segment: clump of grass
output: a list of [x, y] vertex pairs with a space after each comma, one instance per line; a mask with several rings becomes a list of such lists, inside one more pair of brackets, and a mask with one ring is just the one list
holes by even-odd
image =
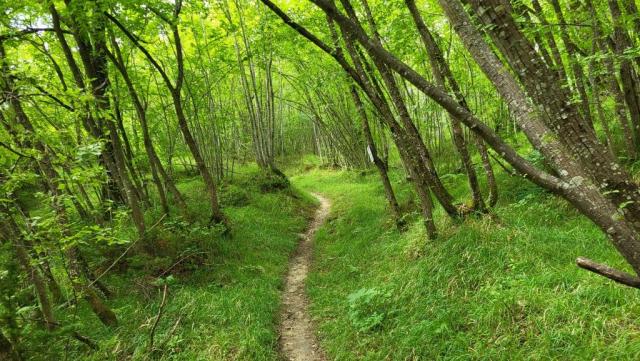
[[232, 183], [228, 183], [221, 187], [220, 198], [219, 196], [221, 205], [225, 208], [232, 207], [243, 207], [249, 205], [251, 200], [251, 194], [244, 186]]
[[261, 192], [274, 192], [288, 189], [290, 185], [289, 180], [285, 177], [281, 175], [270, 172], [262, 172], [255, 176], [254, 175], [254, 180], [258, 186]]

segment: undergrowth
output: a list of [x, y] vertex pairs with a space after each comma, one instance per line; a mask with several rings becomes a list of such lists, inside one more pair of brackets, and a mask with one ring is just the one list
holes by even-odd
[[[177, 215], [163, 220], [147, 237], [148, 247], [140, 247], [103, 278], [116, 295], [108, 303], [118, 316], [119, 324], [115, 329], [105, 328], [81, 301], [75, 317], [67, 310], [58, 310], [61, 323], [67, 325], [58, 337], [46, 335], [31, 342], [29, 353], [34, 359], [51, 360], [273, 360], [278, 358], [277, 341], [277, 317], [280, 304], [280, 290], [288, 259], [313, 212], [315, 201], [292, 187], [267, 187], [275, 182], [270, 179], [261, 181], [261, 175], [253, 168], [243, 169], [243, 175], [222, 184], [220, 198], [231, 224], [232, 234], [224, 237], [220, 230], [208, 224], [208, 204], [204, 187], [199, 178], [184, 178], [177, 184], [187, 199], [192, 219], [186, 221]], [[66, 335], [72, 329], [91, 339], [100, 347], [94, 351]], [[153, 326], [156, 321], [165, 284], [167, 288], [167, 301], [153, 335], [154, 343], [150, 342]], [[131, 228], [120, 231], [119, 238], [131, 237]], [[146, 214], [149, 220], [158, 219], [158, 214]], [[93, 259], [100, 257], [99, 252], [88, 254]]]
[[[409, 221], [409, 228], [403, 233], [396, 230], [386, 210], [382, 187], [375, 173], [338, 172], [314, 169], [292, 178], [292, 183], [304, 189], [320, 192], [333, 201], [332, 213], [317, 235], [313, 267], [307, 285], [311, 303], [311, 312], [318, 325], [321, 342], [332, 360], [431, 360], [598, 359], [622, 359], [635, 360], [640, 358], [640, 300], [636, 290], [623, 287], [578, 268], [574, 262], [576, 257], [585, 256], [624, 269], [624, 262], [598, 229], [564, 202], [519, 178], [500, 175], [500, 200], [493, 217], [472, 218], [462, 222], [451, 221], [439, 209], [436, 215], [440, 236], [437, 240], [427, 241], [409, 186], [396, 170], [392, 172], [393, 183]], [[465, 183], [453, 176], [446, 180], [457, 195], [464, 191]]]

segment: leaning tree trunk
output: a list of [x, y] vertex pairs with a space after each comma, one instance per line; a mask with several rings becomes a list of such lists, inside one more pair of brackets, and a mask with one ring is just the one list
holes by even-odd
[[3, 213], [5, 219], [0, 219], [0, 230], [2, 234], [0, 237], [12, 244], [19, 264], [33, 285], [35, 290], [45, 326], [48, 330], [52, 330], [56, 328], [58, 324], [54, 315], [51, 303], [47, 294], [45, 282], [40, 272], [33, 265], [33, 261], [29, 255], [21, 233], [17, 225], [10, 215], [7, 208], [1, 205], [0, 213]]
[[[407, 136], [407, 142], [413, 149], [419, 158], [418, 162], [424, 165], [424, 169], [415, 174], [424, 179], [440, 204], [450, 216], [455, 217], [459, 216], [459, 211], [453, 203], [453, 198], [442, 183], [437, 173], [430, 153], [423, 141], [421, 136], [411, 118], [396, 81], [391, 71], [386, 64], [375, 57], [371, 57], [382, 78], [384, 84], [389, 93], [392, 103], [395, 107], [404, 130]], [[342, 4], [346, 8], [350, 18], [357, 23], [357, 17], [355, 12], [347, 0], [342, 0]], [[376, 45], [381, 46], [381, 42], [379, 38], [373, 38]]]
[[353, 100], [362, 123], [363, 131], [372, 160], [379, 174], [384, 190], [387, 201], [393, 217], [397, 225], [401, 225], [402, 214], [392, 186], [388, 174], [387, 166], [379, 156], [370, 128], [368, 119], [364, 105], [357, 92], [355, 86], [351, 86], [351, 92]]
[[[541, 117], [541, 112], [534, 111], [529, 105], [527, 98], [514, 78], [507, 71], [480, 34], [473, 26], [470, 18], [459, 1], [440, 0], [440, 4], [463, 42], [483, 71], [491, 81], [514, 113], [521, 127], [536, 149], [540, 150], [545, 157], [565, 180], [565, 185], [556, 188], [556, 192], [562, 195], [610, 236], [614, 245], [633, 267], [636, 272], [640, 271], [640, 238], [636, 230], [626, 222], [621, 220], [621, 214], [615, 203], [606, 198], [603, 191], [595, 187], [601, 183], [592, 183], [589, 179], [588, 171], [583, 170], [584, 163], [575, 161], [567, 146], [560, 142], [560, 137], [553, 135], [552, 131]], [[554, 188], [551, 184], [543, 184], [539, 179], [531, 179], [549, 190]]]
[[640, 229], [640, 194], [637, 186], [628, 173], [596, 138], [593, 130], [570, 100], [571, 96], [562, 86], [560, 79], [537, 58], [533, 47], [519, 30], [513, 18], [504, 8], [499, 6], [500, 0], [487, 0], [496, 7], [487, 7], [487, 2], [482, 2], [485, 6], [480, 5], [480, 0], [474, 0], [470, 1], [483, 23], [494, 25], [487, 30], [497, 46], [510, 63], [527, 93], [543, 111], [543, 119], [576, 159], [580, 160], [583, 168], [600, 188], [602, 193], [607, 195], [624, 213], [625, 217], [636, 229]]
[[[445, 60], [442, 52], [420, 15], [414, 0], [404, 0], [411, 14], [428, 54], [430, 65], [437, 85], [443, 89], [451, 90], [462, 107], [469, 110], [466, 100], [459, 85]], [[454, 117], [450, 117], [453, 133], [454, 140], [462, 161], [464, 167], [467, 172], [470, 187], [472, 191], [473, 199], [473, 209], [481, 212], [485, 210], [485, 206], [480, 189], [476, 173], [464, 139], [460, 120]], [[490, 190], [489, 199], [489, 203], [492, 207], [497, 201], [497, 186], [486, 148], [482, 140], [476, 137], [477, 142], [484, 168], [486, 172]]]
[[[10, 106], [12, 107], [16, 122], [21, 125], [27, 136], [25, 138], [27, 142], [26, 146], [37, 150], [41, 156], [38, 162], [39, 167], [46, 180], [46, 185], [50, 193], [52, 205], [58, 221], [62, 228], [64, 236], [68, 236], [68, 220], [65, 207], [61, 198], [59, 180], [61, 179], [53, 164], [50, 154], [45, 145], [36, 137], [35, 129], [24, 111], [20, 102], [20, 98], [17, 94], [11, 82], [11, 78], [4, 77], [0, 79], [3, 90], [15, 95], [10, 98]], [[66, 254], [69, 264], [70, 281], [73, 287], [78, 293], [82, 294], [98, 317], [107, 325], [114, 326], [118, 323], [115, 315], [102, 301], [91, 288], [82, 283], [80, 266], [77, 260], [79, 253], [78, 247], [74, 245], [67, 249]], [[0, 42], [0, 59], [3, 65], [3, 74], [9, 74], [7, 69], [8, 65], [4, 60], [5, 54], [4, 49]]]
[[175, 202], [185, 218], [188, 218], [187, 206], [182, 195], [176, 187], [174, 182], [168, 176], [154, 148], [149, 132], [146, 115], [146, 111], [130, 78], [124, 63], [118, 44], [114, 39], [112, 42], [115, 55], [108, 52], [106, 52], [120, 73], [124, 80], [135, 108], [141, 127], [144, 147], [149, 159], [152, 177], [158, 191], [164, 213], [169, 214], [169, 208], [166, 197], [165, 188], [162, 181], [161, 176], [165, 179], [165, 186], [173, 196]]
[[[482, 40], [477, 44], [478, 39], [482, 38], [474, 28], [471, 35], [476, 34], [475, 42], [465, 42], [465, 45], [477, 51], [480, 46], [486, 51], [478, 53], [476, 59], [483, 67], [490, 79], [498, 77], [492, 80], [505, 98], [519, 103], [514, 105], [522, 117], [534, 122], [521, 122], [521, 126], [530, 138], [533, 145], [558, 166], [563, 168], [557, 170], [562, 178], [556, 177], [537, 168], [520, 156], [490, 128], [462, 107], [444, 91], [434, 86], [407, 65], [399, 60], [368, 37], [362, 28], [345, 16], [327, 0], [311, 0], [339, 24], [343, 30], [354, 35], [372, 57], [377, 57], [431, 98], [437, 102], [449, 112], [458, 117], [469, 127], [480, 136], [519, 172], [525, 174], [535, 183], [563, 196], [575, 206], [611, 237], [614, 245], [636, 271], [640, 271], [640, 237], [632, 221], [634, 212], [630, 210], [622, 214], [618, 196], [603, 192], [602, 181], [595, 182], [589, 177], [596, 172], [585, 166], [584, 158], [593, 159], [593, 154], [583, 155], [582, 162], [576, 162], [574, 152], [577, 145], [572, 143], [572, 135], [559, 137], [550, 132], [550, 128], [535, 118], [517, 84], [508, 73], [504, 72], [503, 66]], [[603, 166], [610, 174], [606, 177], [615, 178], [614, 189], [622, 193], [630, 192], [628, 200], [633, 196], [632, 184], [625, 171], [620, 169], [614, 161]], [[472, 25], [462, 6], [457, 2], [441, 0], [443, 8], [458, 6], [453, 15], [458, 15], [457, 11], [462, 11], [467, 18], [460, 22], [455, 22], [458, 28]], [[589, 126], [575, 119], [571, 125], [574, 132], [582, 126]], [[513, 42], [513, 34], [509, 31], [509, 37], [512, 41], [508, 50], [515, 51], [519, 41]], [[565, 120], [575, 113], [575, 108], [572, 113], [560, 112], [561, 119]], [[597, 156], [607, 157], [609, 153], [605, 151]], [[507, 88], [516, 94], [502, 93]], [[580, 134], [583, 139], [593, 133]], [[536, 51], [529, 51], [531, 57]], [[550, 95], [559, 95], [557, 91]], [[507, 15], [503, 12], [498, 17]], [[548, 71], [542, 73], [548, 76]], [[494, 11], [493, 7], [487, 11]], [[491, 17], [495, 21], [496, 15]], [[504, 46], [500, 49], [505, 52]]]

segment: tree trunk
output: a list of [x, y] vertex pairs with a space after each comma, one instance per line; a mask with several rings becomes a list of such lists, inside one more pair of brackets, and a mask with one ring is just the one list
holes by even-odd
[[52, 307], [46, 289], [45, 283], [38, 269], [33, 266], [33, 261], [30, 256], [18, 226], [13, 219], [11, 219], [8, 211], [3, 205], [0, 209], [6, 216], [6, 219], [0, 220], [0, 229], [3, 233], [2, 238], [6, 238], [6, 241], [12, 243], [18, 262], [33, 285], [35, 290], [45, 326], [48, 330], [52, 330], [56, 328], [58, 324], [53, 313]]
[[383, 186], [386, 198], [393, 217], [397, 225], [400, 226], [402, 217], [401, 211], [392, 186], [388, 176], [387, 167], [378, 154], [376, 145], [373, 138], [364, 106], [356, 89], [352, 84], [351, 89], [351, 94], [359, 115], [361, 119], [363, 131], [372, 160], [380, 176]]
[[624, 52], [632, 46], [631, 41], [623, 23], [621, 11], [617, 0], [608, 0], [609, 7], [613, 20], [614, 33], [613, 36], [613, 49], [618, 57], [620, 57], [620, 67], [619, 71], [625, 102], [629, 111], [631, 122], [631, 132], [634, 140], [635, 152], [629, 154], [633, 160], [637, 158], [640, 147], [640, 100], [638, 96], [640, 90], [636, 82], [637, 76], [631, 61], [628, 57], [624, 56]]
[[[614, 245], [627, 260], [637, 273], [640, 269], [640, 238], [635, 229], [626, 222], [621, 220], [621, 214], [616, 205], [611, 203], [588, 179], [588, 173], [582, 169], [583, 163], [577, 163], [565, 147], [539, 117], [542, 113], [536, 112], [529, 107], [527, 98], [517, 83], [506, 70], [479, 33], [473, 26], [470, 18], [459, 1], [439, 0], [440, 3], [466, 47], [513, 111], [521, 127], [532, 143], [556, 169], [561, 176], [568, 181], [566, 186], [557, 187], [555, 191], [561, 194], [610, 236]], [[531, 179], [548, 189], [554, 189], [550, 184], [544, 185], [535, 178]], [[514, 167], [517, 163], [511, 162]]]
[[138, 40], [135, 36], [128, 31], [125, 26], [112, 16], [105, 13], [105, 16], [119, 28], [125, 35], [145, 56], [162, 77], [171, 95], [179, 127], [186, 143], [196, 163], [197, 168], [204, 181], [209, 197], [210, 205], [212, 213], [211, 220], [217, 224], [221, 224], [228, 229], [229, 225], [226, 217], [220, 208], [217, 193], [217, 187], [213, 178], [206, 165], [196, 142], [189, 128], [182, 104], [181, 91], [184, 80], [184, 70], [182, 44], [177, 23], [182, 3], [178, 0], [175, 5], [174, 17], [174, 21], [169, 24], [172, 29], [176, 53], [177, 73], [175, 84], [170, 80], [166, 72], [147, 50]]
[[575, 86], [580, 96], [582, 116], [589, 125], [593, 128], [593, 122], [588, 95], [586, 90], [587, 82], [586, 84], [584, 73], [581, 66], [578, 61], [577, 45], [571, 41], [564, 16], [558, 0], [551, 0], [552, 6], [556, 14], [557, 19], [560, 24], [560, 30], [561, 38], [563, 42], [570, 59], [569, 60]]
[[[431, 68], [437, 85], [443, 89], [450, 90], [454, 93], [460, 105], [469, 110], [466, 100], [459, 85], [445, 60], [441, 50], [420, 15], [414, 0], [404, 0], [407, 6], [415, 23], [428, 55]], [[473, 198], [472, 208], [476, 211], [482, 212], [485, 211], [485, 206], [480, 189], [476, 173], [464, 138], [460, 120], [454, 117], [450, 116], [453, 132], [454, 142], [458, 151], [467, 174], [469, 183]], [[491, 191], [490, 203], [494, 203], [497, 199], [497, 188], [492, 170], [485, 147], [481, 140], [476, 140], [479, 148]]]

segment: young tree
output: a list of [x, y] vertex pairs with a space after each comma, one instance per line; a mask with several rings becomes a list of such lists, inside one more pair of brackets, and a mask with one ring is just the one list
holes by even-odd
[[228, 222], [226, 217], [222, 211], [219, 204], [216, 183], [205, 162], [201, 152], [189, 127], [184, 110], [182, 98], [182, 89], [184, 82], [184, 57], [180, 33], [178, 25], [182, 2], [177, 0], [173, 12], [173, 17], [169, 18], [152, 7], [148, 7], [151, 11], [170, 27], [173, 38], [176, 56], [176, 77], [175, 82], [171, 80], [165, 70], [138, 39], [115, 17], [111, 14], [105, 13], [106, 17], [144, 54], [147, 59], [161, 76], [171, 96], [179, 126], [185, 141], [196, 163], [197, 168], [205, 183], [208, 194], [212, 214], [211, 219], [214, 222], [228, 227]]

